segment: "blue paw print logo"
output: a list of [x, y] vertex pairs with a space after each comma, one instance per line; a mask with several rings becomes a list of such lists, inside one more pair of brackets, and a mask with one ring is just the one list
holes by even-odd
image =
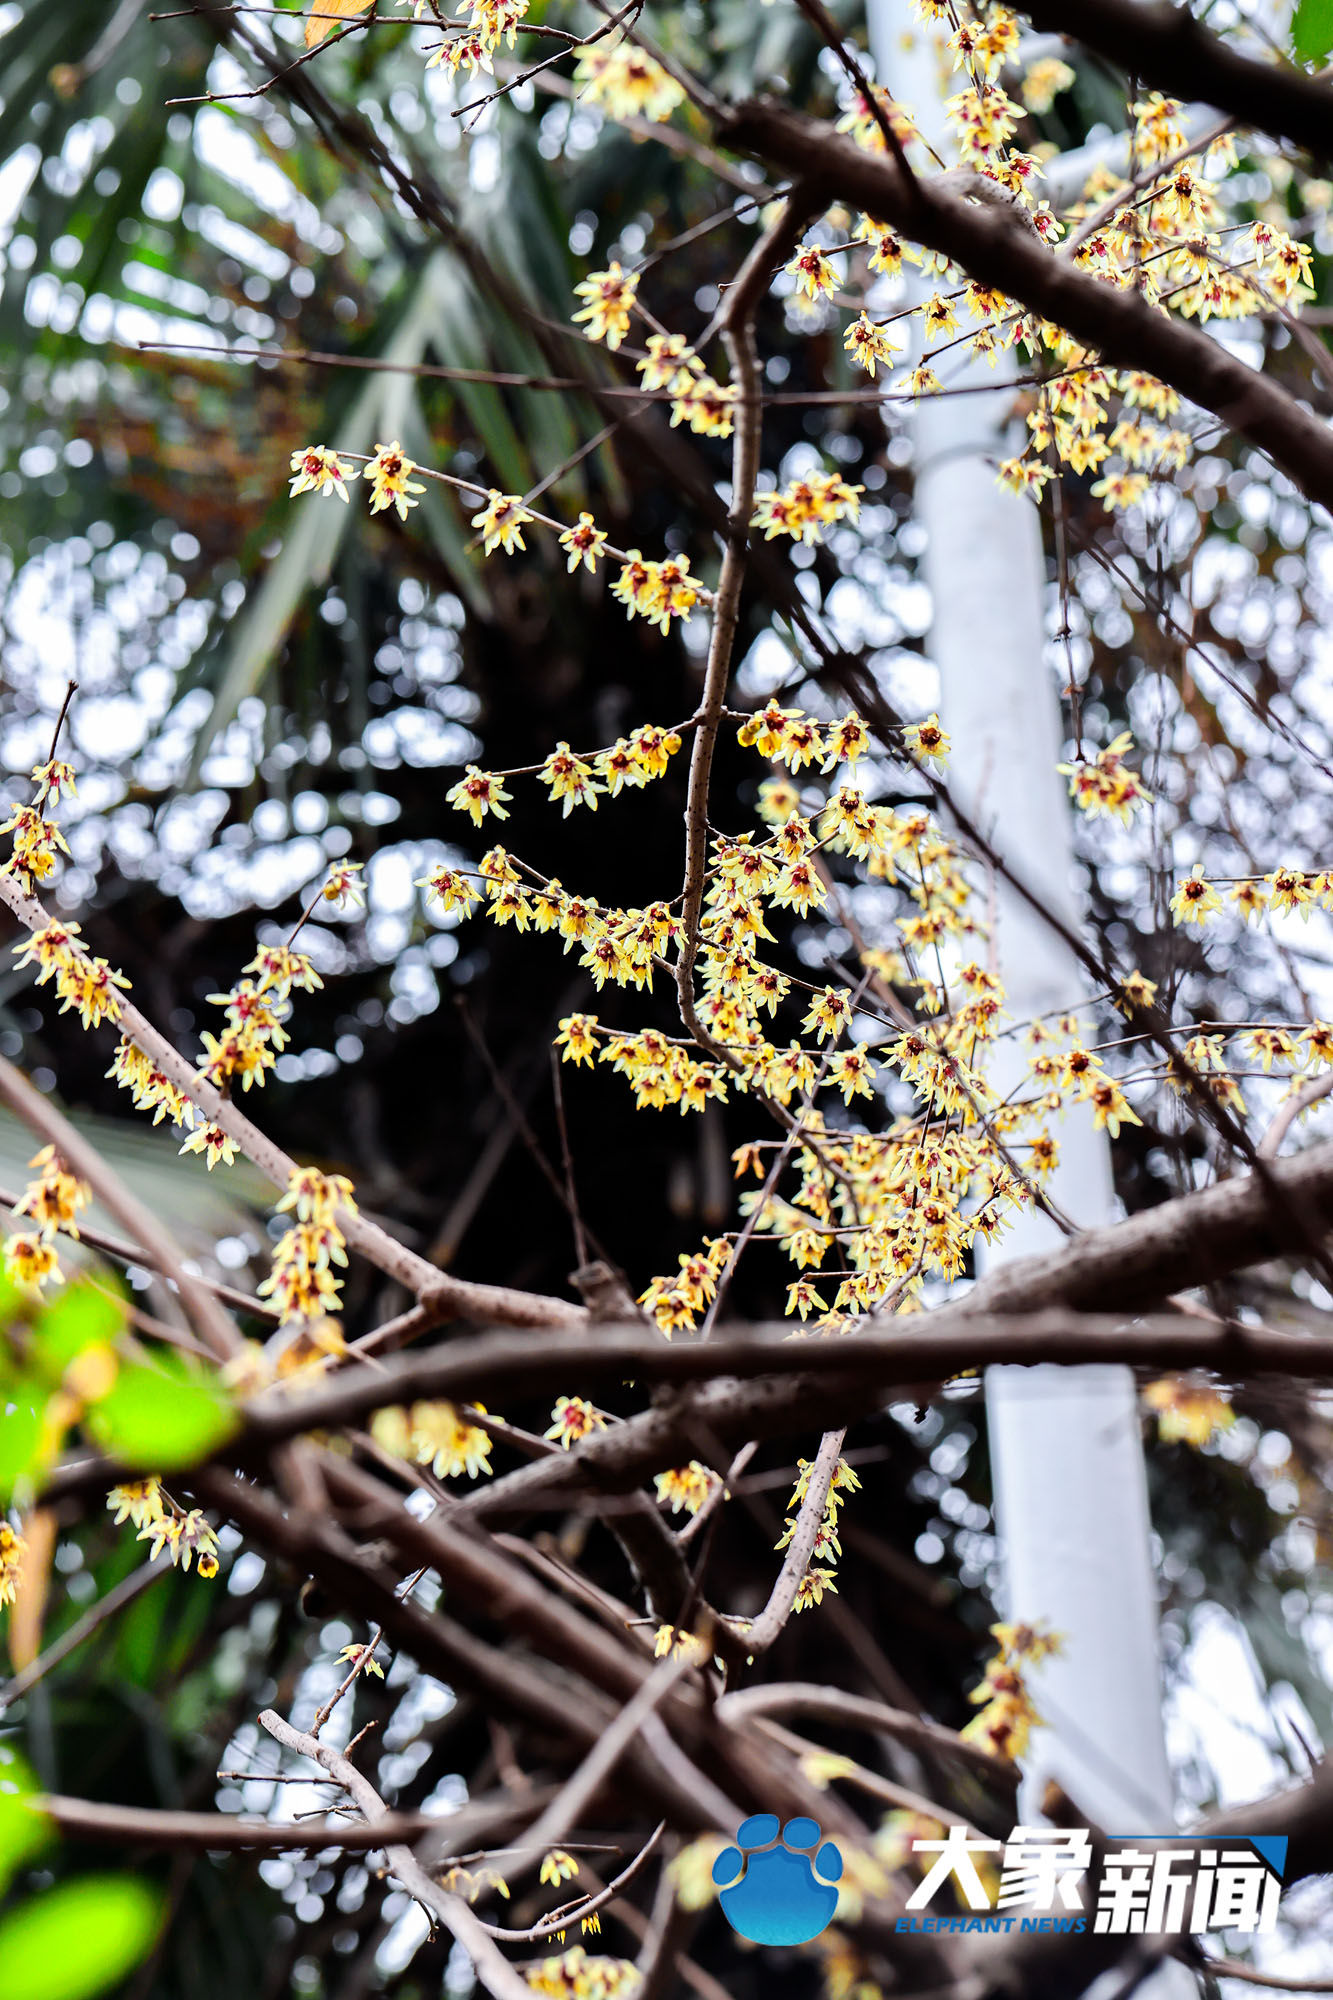
[[811, 1941], [829, 1925], [836, 1907], [843, 1862], [838, 1848], [827, 1840], [814, 1851], [821, 1838], [819, 1824], [807, 1817], [789, 1819], [779, 1838], [779, 1817], [768, 1812], [747, 1818], [736, 1831], [736, 1845], [724, 1848], [711, 1869], [722, 1910], [734, 1931], [756, 1944], [795, 1945]]

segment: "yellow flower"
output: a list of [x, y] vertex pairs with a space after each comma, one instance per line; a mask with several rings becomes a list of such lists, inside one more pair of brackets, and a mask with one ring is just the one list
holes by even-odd
[[149, 1522], [162, 1517], [163, 1505], [160, 1483], [155, 1476], [142, 1481], [125, 1483], [112, 1488], [108, 1496], [107, 1507], [113, 1510], [114, 1524], [119, 1526], [129, 1519], [136, 1528], [142, 1528]]
[[291, 477], [289, 495], [294, 497], [307, 492], [335, 494], [345, 503], [349, 500], [348, 482], [361, 476], [358, 467], [340, 458], [335, 452], [324, 446], [309, 445], [292, 452], [290, 462]]
[[646, 340], [646, 355], [635, 364], [644, 388], [648, 393], [665, 389], [683, 392], [692, 375], [701, 375], [705, 372], [703, 363], [681, 334], [652, 334]]
[[69, 848], [55, 822], [44, 818], [35, 805], [15, 804], [9, 818], [0, 828], [0, 834], [8, 832], [14, 834], [14, 853], [0, 872], [14, 874], [23, 878], [30, 892], [34, 884], [46, 881], [53, 873], [58, 852], [69, 853]]
[[[438, 1477], [491, 1475], [489, 1457], [493, 1442], [485, 1430], [468, 1422], [448, 1401], [415, 1403], [408, 1412], [394, 1406], [376, 1411], [371, 1419], [371, 1434], [383, 1449], [399, 1457], [413, 1457], [418, 1463], [430, 1465]], [[483, 1405], [472, 1405], [479, 1414], [487, 1414]]]
[[1261, 917], [1268, 906], [1269, 894], [1267, 885], [1261, 881], [1247, 879], [1235, 883], [1230, 890], [1228, 900], [1237, 906], [1248, 921], [1254, 921]]
[[365, 887], [360, 878], [363, 872], [364, 864], [336, 862], [331, 865], [321, 891], [322, 899], [337, 904], [347, 903], [350, 907], [365, 906]]
[[76, 793], [76, 787], [74, 771], [69, 763], [54, 758], [32, 769], [31, 776], [37, 787], [35, 804], [39, 805], [50, 799], [51, 803], [58, 803], [62, 792]]
[[797, 1613], [819, 1605], [825, 1593], [838, 1594], [833, 1570], [824, 1567], [811, 1566], [801, 1579], [797, 1589], [793, 1608]]
[[658, 1628], [655, 1636], [654, 1655], [659, 1658], [665, 1657], [669, 1654], [690, 1659], [696, 1663], [703, 1663], [708, 1658], [708, 1649], [705, 1643], [695, 1635], [683, 1629], [670, 1624], [664, 1624]]
[[425, 491], [425, 486], [410, 479], [417, 466], [404, 452], [396, 439], [388, 445], [377, 445], [375, 454], [366, 468], [365, 476], [371, 487], [370, 512], [378, 512], [393, 506], [404, 521], [409, 509], [418, 504], [415, 496]]
[[1132, 1109], [1120, 1088], [1108, 1077], [1099, 1076], [1081, 1094], [1094, 1108], [1094, 1128], [1108, 1130], [1113, 1138], [1118, 1135], [1122, 1123], [1141, 1125], [1142, 1121]]
[[861, 368], [874, 380], [878, 364], [888, 362], [903, 350], [894, 343], [881, 326], [871, 320], [864, 309], [844, 334], [843, 348]]
[[560, 741], [548, 757], [539, 774], [541, 781], [549, 786], [553, 803], [564, 800], [563, 817], [567, 818], [576, 804], [584, 804], [594, 811], [601, 788], [595, 780], [591, 766], [572, 753], [567, 742]]
[[1092, 484], [1091, 493], [1103, 500], [1104, 507], [1109, 511], [1123, 510], [1140, 502], [1146, 494], [1149, 482], [1146, 473], [1121, 471], [1107, 474]]
[[1170, 901], [1170, 908], [1176, 925], [1202, 924], [1207, 917], [1222, 908], [1222, 901], [1216, 890], [1204, 879], [1202, 863], [1196, 863], [1189, 876], [1178, 883]]
[[1071, 795], [1082, 810], [1093, 816], [1103, 812], [1127, 825], [1137, 807], [1152, 802], [1152, 796], [1143, 786], [1138, 776], [1124, 762], [1125, 753], [1132, 745], [1132, 735], [1127, 731], [1121, 733], [1090, 762], [1085, 759], [1075, 764], [1062, 764], [1057, 767], [1060, 773], [1069, 777]]
[[445, 867], [438, 867], [427, 878], [418, 878], [414, 885], [425, 888], [440, 901], [446, 914], [459, 907], [465, 915], [469, 914], [474, 904], [480, 900], [480, 892], [466, 876]]
[[203, 1153], [206, 1157], [207, 1166], [211, 1170], [219, 1161], [229, 1165], [234, 1161], [237, 1149], [236, 1141], [229, 1137], [217, 1124], [199, 1124], [188, 1136], [180, 1149], [181, 1153]]
[[577, 525], [565, 529], [558, 538], [568, 557], [567, 568], [571, 574], [582, 564], [593, 574], [607, 538], [606, 532], [597, 527], [591, 514], [585, 511], [580, 513]]
[[955, 332], [960, 324], [953, 302], [936, 292], [920, 309], [926, 334], [932, 339]]
[[562, 1061], [572, 1062], [577, 1066], [586, 1062], [591, 1068], [596, 1050], [596, 1016], [577, 1013], [562, 1019], [559, 1024], [560, 1032], [556, 1039], [556, 1045], [564, 1050]]
[[381, 1679], [385, 1679], [384, 1668], [374, 1657], [369, 1646], [350, 1644], [341, 1649], [337, 1657], [340, 1660], [356, 1666], [358, 1670], [372, 1675]]
[[48, 1281], [63, 1282], [55, 1247], [43, 1236], [27, 1232], [15, 1232], [5, 1240], [4, 1261], [7, 1274], [17, 1282], [43, 1288]]
[[1227, 1399], [1209, 1387], [1178, 1376], [1164, 1378], [1148, 1385], [1143, 1392], [1145, 1404], [1157, 1414], [1159, 1439], [1164, 1443], [1183, 1442], [1202, 1450], [1216, 1430], [1229, 1429], [1235, 1424], [1234, 1410]]
[[1271, 906], [1278, 912], [1296, 911], [1307, 921], [1315, 904], [1315, 878], [1306, 876], [1302, 871], [1288, 867], [1280, 867], [1264, 878], [1271, 891]]
[[502, 780], [494, 774], [481, 771], [477, 766], [469, 764], [463, 777], [446, 793], [446, 803], [455, 808], [468, 813], [476, 826], [480, 827], [482, 819], [489, 813], [501, 821], [509, 816], [504, 806], [513, 796], [503, 789]]
[[675, 1889], [676, 1899], [683, 1910], [694, 1912], [706, 1909], [717, 1895], [712, 1873], [713, 1865], [727, 1843], [723, 1836], [708, 1834], [700, 1837], [682, 1849], [668, 1866], [668, 1874]]
[[552, 1412], [552, 1422], [544, 1434], [549, 1439], [557, 1440], [566, 1451], [574, 1444], [598, 1429], [606, 1427], [606, 1418], [583, 1398], [562, 1396], [558, 1399]]
[[932, 712], [923, 723], [907, 726], [903, 731], [904, 744], [916, 762], [943, 770], [950, 751], [950, 739], [941, 727], [938, 714]]
[[498, 546], [507, 554], [526, 548], [521, 529], [535, 518], [524, 505], [521, 496], [501, 493], [491, 488], [485, 508], [471, 518], [471, 525], [483, 534], [483, 553], [489, 556]]
[[603, 340], [612, 351], [618, 348], [628, 332], [639, 281], [639, 273], [626, 273], [614, 259], [607, 270], [592, 273], [575, 287], [576, 295], [588, 302], [573, 317], [574, 323], [587, 322], [589, 337], [597, 342]]
[[833, 267], [821, 246], [814, 243], [803, 243], [785, 267], [786, 272], [796, 279], [807, 300], [813, 301], [835, 289], [838, 281]]
[[1054, 57], [1045, 57], [1033, 62], [1025, 74], [1019, 90], [1026, 109], [1038, 115], [1049, 111], [1056, 96], [1069, 89], [1075, 80], [1075, 72], [1068, 64]]
[[671, 423], [672, 428], [684, 420], [697, 435], [725, 438], [732, 434], [737, 390], [734, 386], [720, 384], [704, 373], [696, 377], [687, 375], [672, 406]]
[[1052, 1631], [1044, 1623], [1000, 1622], [989, 1627], [990, 1634], [997, 1640], [1000, 1661], [1021, 1658], [1037, 1663], [1050, 1656], [1062, 1654], [1065, 1643], [1064, 1635]]

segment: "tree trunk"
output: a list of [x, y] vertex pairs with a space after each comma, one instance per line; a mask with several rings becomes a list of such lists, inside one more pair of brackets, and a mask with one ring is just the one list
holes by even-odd
[[[1025, 1812], [1036, 1815], [1047, 1778], [1057, 1778], [1080, 1808], [1109, 1832], [1148, 1832], [1173, 1826], [1170, 1778], [1164, 1748], [1146, 1487], [1133, 1381], [1123, 1366], [989, 1370], [986, 1403], [1008, 1617], [1046, 1622], [1065, 1636], [1065, 1652], [1033, 1675], [1037, 1707], [1045, 1719], [1025, 1762]], [[1004, 428], [1011, 399], [1002, 394], [923, 399], [916, 412], [916, 511], [927, 538], [923, 566], [934, 604], [930, 649], [940, 671], [940, 717], [953, 742], [949, 782], [1022, 879], [1048, 885], [1051, 911], [1076, 925], [1080, 913], [1069, 814], [1056, 771], [1063, 745], [1057, 692], [1043, 657], [1045, 570], [1036, 510], [998, 487], [994, 464], [1015, 449]], [[1085, 988], [1073, 957], [1041, 918], [1002, 883], [995, 885], [997, 965], [1015, 1020], [1074, 1005]], [[906, 0], [869, 0], [868, 17], [877, 77], [912, 111], [926, 138], [950, 161], [942, 98], [959, 86]], [[1115, 1213], [1108, 1146], [1086, 1112], [1071, 1111], [1055, 1134], [1062, 1157], [1048, 1190], [1056, 1207], [1081, 1227], [1106, 1223]], [[986, 1257], [987, 1263], [1050, 1248], [1058, 1238], [1054, 1223], [1031, 1210]], [[1007, 355], [993, 373], [980, 361], [944, 371], [947, 388], [968, 380], [1001, 385], [1017, 371]], [[992, 1076], [1001, 1095], [1017, 1082], [1025, 1063], [1020, 1045], [1004, 1043]]]

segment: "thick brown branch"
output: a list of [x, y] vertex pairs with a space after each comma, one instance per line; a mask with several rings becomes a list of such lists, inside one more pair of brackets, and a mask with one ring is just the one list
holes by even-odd
[[1207, 30], [1187, 6], [1168, 0], [1023, 0], [1022, 10], [1036, 27], [1057, 32], [1092, 49], [1143, 82], [1190, 101], [1202, 100], [1232, 114], [1241, 125], [1294, 141], [1324, 161], [1333, 156], [1333, 92], [1325, 81], [1284, 63], [1256, 60]]
[[1148, 305], [1138, 292], [1085, 276], [1053, 254], [1037, 237], [995, 208], [973, 205], [919, 177], [908, 183], [887, 156], [864, 151], [829, 127], [769, 100], [751, 100], [724, 119], [721, 134], [728, 143], [799, 176], [816, 175], [867, 213], [955, 261], [973, 278], [999, 288], [1081, 340], [1108, 365], [1138, 369], [1158, 376], [1271, 456], [1311, 499], [1333, 506], [1333, 434], [1273, 381], [1244, 364], [1208, 335]]

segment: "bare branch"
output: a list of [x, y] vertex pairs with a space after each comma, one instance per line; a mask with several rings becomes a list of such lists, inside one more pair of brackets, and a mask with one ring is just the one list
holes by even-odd
[[[483, 1985], [498, 2000], [531, 2000], [531, 1987], [507, 1961], [483, 1925], [462, 1899], [449, 1893], [429, 1876], [408, 1847], [391, 1840], [387, 1847], [389, 1862], [405, 1888], [466, 1950]], [[391, 1817], [375, 1787], [347, 1758], [315, 1738], [301, 1733], [270, 1709], [260, 1714], [260, 1725], [287, 1748], [316, 1762], [341, 1784], [365, 1816], [371, 1831]]]

